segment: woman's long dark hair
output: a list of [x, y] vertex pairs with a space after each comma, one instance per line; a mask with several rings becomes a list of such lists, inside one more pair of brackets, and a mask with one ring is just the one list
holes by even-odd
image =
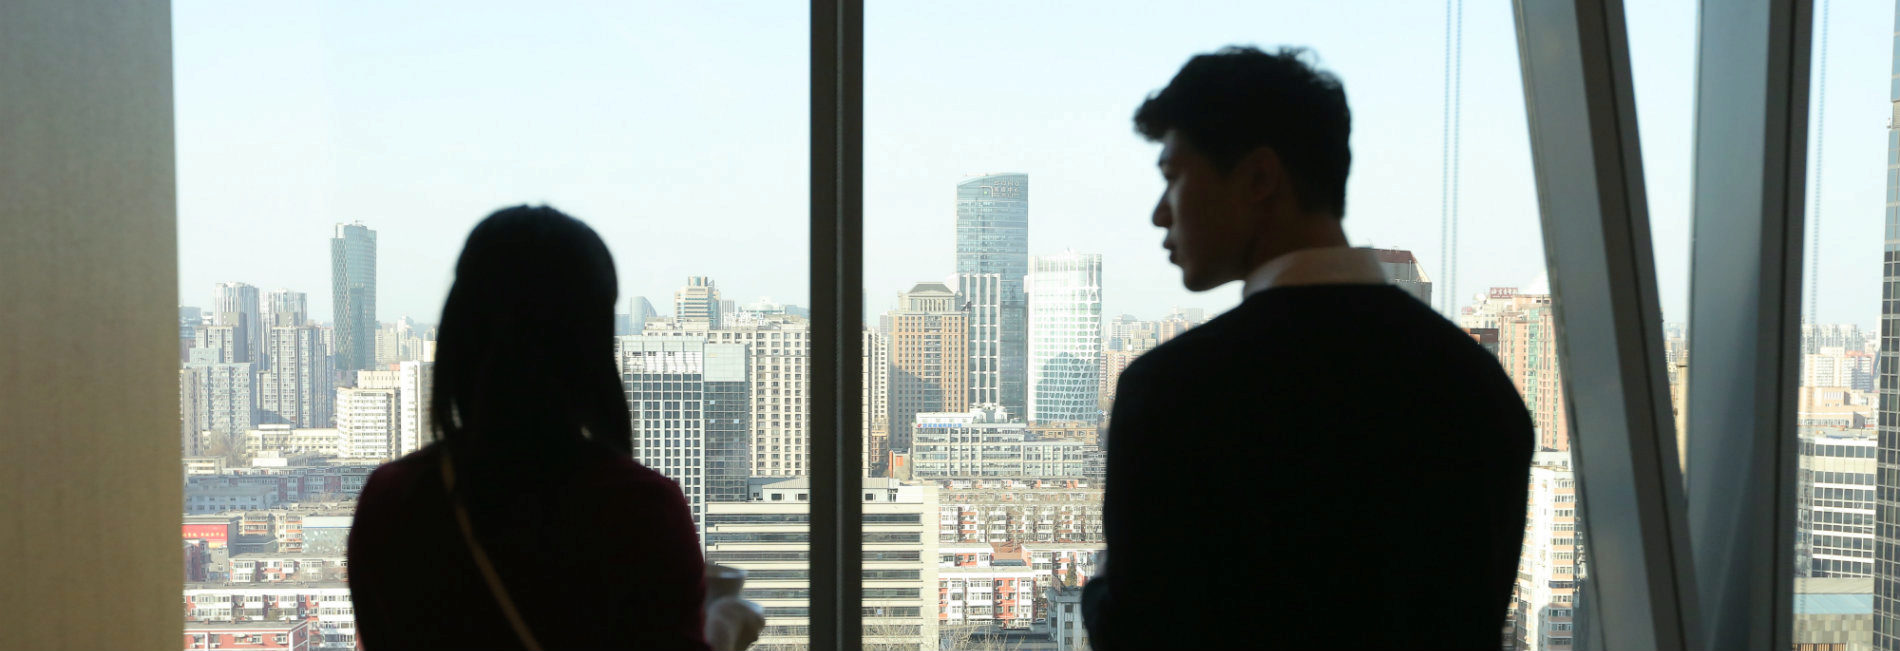
[[593, 229], [551, 207], [526, 205], [497, 210], [474, 228], [459, 259], [438, 332], [431, 413], [439, 437], [472, 479], [485, 475], [530, 473], [575, 447], [569, 444], [584, 436], [623, 454], [632, 453], [631, 420], [615, 358], [613, 323], [618, 284], [613, 259]]

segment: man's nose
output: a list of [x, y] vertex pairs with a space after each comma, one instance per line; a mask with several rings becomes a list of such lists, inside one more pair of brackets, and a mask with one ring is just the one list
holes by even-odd
[[1158, 227], [1166, 228], [1171, 224], [1172, 216], [1165, 199], [1158, 201], [1151, 217], [1152, 224]]

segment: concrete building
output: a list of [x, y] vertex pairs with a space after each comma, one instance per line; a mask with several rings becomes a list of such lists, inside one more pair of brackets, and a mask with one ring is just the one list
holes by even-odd
[[1410, 250], [1372, 249], [1389, 281], [1427, 305], [1432, 305], [1432, 282], [1425, 270]]
[[332, 458], [341, 458], [347, 443], [343, 434], [336, 428], [298, 428], [282, 424], [265, 424], [249, 430], [245, 434], [243, 449], [246, 455], [272, 455], [288, 457], [307, 454]]
[[1078, 585], [1094, 572], [1104, 545], [1058, 545], [1005, 541], [1001, 542], [939, 544], [939, 619], [948, 627], [973, 625], [1009, 629], [1031, 629], [1053, 617], [1047, 591], [1059, 585]]
[[1054, 643], [1054, 651], [1088, 651], [1092, 650], [1083, 616], [1082, 596], [1086, 582], [1086, 578], [1083, 583], [1075, 585], [1051, 585], [1047, 593], [1050, 606], [1048, 623]]
[[1514, 596], [1512, 618], [1517, 651], [1567, 651], [1573, 647], [1579, 554], [1582, 548], [1577, 539], [1578, 518], [1575, 483], [1567, 453], [1543, 452], [1535, 455], [1530, 475], [1529, 510], [1518, 583]]
[[257, 373], [254, 366], [245, 362], [224, 362], [224, 348], [193, 348], [181, 374], [181, 395], [181, 401], [196, 411], [185, 419], [201, 430], [225, 436], [235, 435], [255, 426]]
[[1862, 391], [1873, 391], [1875, 383], [1874, 354], [1863, 350], [1829, 346], [1824, 346], [1802, 355], [1801, 370], [1801, 387], [1842, 387]]
[[679, 483], [691, 508], [693, 518], [703, 535], [706, 503], [717, 501], [743, 501], [748, 493], [750, 428], [748, 398], [750, 394], [747, 346], [733, 343], [708, 343], [705, 338], [640, 335], [617, 338], [618, 357], [626, 396], [631, 409], [635, 459]]
[[1034, 547], [1040, 543], [1071, 545], [1104, 543], [1103, 507], [1103, 488], [1076, 480], [1037, 481], [960, 479], [935, 481], [939, 505], [939, 541], [942, 545], [1014, 541], [1029, 543]]
[[960, 412], [968, 409], [968, 316], [960, 309], [955, 293], [943, 283], [918, 283], [909, 291], [900, 294], [898, 309], [891, 313], [890, 394], [890, 450], [900, 452], [909, 452], [912, 429], [917, 414], [929, 412]]
[[1860, 651], [1873, 648], [1874, 600], [1873, 590], [1874, 578], [1796, 578], [1794, 590], [1793, 648], [1799, 651]]
[[1021, 421], [1011, 421], [999, 405], [982, 405], [962, 413], [920, 413], [913, 427], [913, 477], [924, 480], [949, 479], [1080, 479], [1084, 476], [1086, 443], [1080, 440], [1057, 439], [1043, 440], [1030, 437]]
[[375, 337], [378, 326], [376, 309], [377, 291], [377, 233], [360, 222], [350, 224], [336, 224], [331, 242], [334, 341], [335, 366], [344, 378], [353, 380], [355, 371], [371, 368], [373, 364]]
[[184, 650], [189, 651], [207, 649], [238, 650], [309, 651], [312, 647], [310, 622], [303, 620], [282, 620], [276, 621], [208, 622], [187, 622], [184, 631]]
[[1859, 325], [1849, 324], [1803, 324], [1801, 328], [1800, 349], [1803, 354], [1809, 354], [1829, 347], [1878, 353], [1879, 345], [1877, 333], [1864, 330]]
[[882, 464], [889, 447], [890, 390], [890, 352], [887, 337], [876, 330], [867, 327], [862, 330], [861, 389], [862, 469], [866, 476], [888, 476]]
[[742, 312], [716, 329], [706, 322], [667, 320], [649, 320], [644, 336], [701, 339], [710, 344], [743, 346], [746, 352], [750, 433], [746, 445], [750, 465], [749, 476], [793, 477], [809, 475], [808, 445], [810, 320], [792, 315]]
[[[204, 627], [208, 633], [218, 624], [231, 624], [226, 630], [242, 631], [245, 627], [286, 626], [303, 625], [309, 632], [309, 649], [331, 651], [351, 651], [357, 648], [356, 629], [349, 586], [341, 581], [285, 581], [281, 582], [249, 584], [194, 582], [184, 584], [183, 601], [187, 634], [195, 627]], [[208, 648], [225, 649], [234, 647], [219, 646]]]
[[[335, 373], [332, 356], [324, 346], [321, 328], [309, 325], [271, 325], [268, 330], [267, 344], [270, 367], [260, 375], [260, 422], [308, 428], [331, 426], [334, 422]], [[298, 313], [273, 312], [287, 322]], [[273, 301], [288, 300], [279, 293], [272, 292]]]
[[249, 484], [229, 485], [216, 485], [200, 482], [188, 482], [186, 486], [184, 512], [193, 515], [222, 513], [230, 511], [255, 510], [276, 508], [285, 502], [279, 489], [273, 486]]
[[1557, 354], [1557, 332], [1550, 294], [1522, 294], [1514, 288], [1491, 288], [1478, 305], [1466, 308], [1460, 316], [1459, 325], [1468, 330], [1493, 329], [1497, 331], [1497, 355], [1507, 374], [1513, 381], [1532, 415], [1540, 450], [1568, 451], [1569, 447], [1569, 421], [1562, 391], [1563, 377]]
[[407, 455], [432, 442], [435, 438], [432, 414], [430, 410], [433, 391], [433, 361], [403, 361], [398, 366], [399, 430], [397, 456]]
[[[1025, 414], [1027, 407], [1027, 297], [1023, 283], [1029, 271], [1028, 238], [1028, 178], [1026, 174], [1007, 173], [981, 176], [959, 182], [956, 189], [956, 274], [996, 274], [1000, 291], [999, 336], [999, 379], [1001, 402], [1012, 414]], [[894, 432], [907, 428], [908, 422], [894, 422]]]
[[1103, 418], [1099, 400], [1102, 341], [1102, 259], [1101, 254], [1067, 252], [1033, 258], [1024, 286], [1028, 297], [1028, 410], [1025, 420], [1036, 423], [1057, 422], [1097, 423]]
[[676, 291], [674, 299], [674, 317], [677, 321], [685, 323], [707, 323], [708, 327], [716, 329], [721, 326], [722, 311], [720, 294], [711, 278], [703, 276], [689, 276], [686, 285]]
[[380, 462], [394, 458], [398, 445], [399, 410], [398, 391], [393, 388], [357, 388], [344, 387], [336, 389], [336, 429], [340, 438], [338, 456], [345, 459]]
[[345, 556], [279, 552], [263, 554], [240, 554], [229, 557], [232, 583], [273, 583], [289, 581], [341, 581], [347, 579], [347, 564]]
[[968, 404], [1003, 404], [1001, 388], [1001, 316], [1002, 302], [1001, 275], [993, 273], [978, 274], [955, 274], [947, 284], [955, 288], [959, 308], [966, 313], [968, 326], [967, 344], [969, 356]]
[[268, 367], [268, 358], [264, 353], [265, 325], [260, 305], [261, 297], [257, 287], [242, 282], [219, 282], [216, 287], [213, 311], [213, 324], [231, 328], [234, 335], [230, 349], [226, 352], [232, 357], [228, 361], [252, 363], [260, 372]]
[[1798, 389], [1797, 410], [1797, 426], [1850, 429], [1873, 427], [1876, 416], [1878, 395], [1874, 392], [1838, 387], [1803, 386]]
[[[810, 583], [809, 480], [800, 478], [756, 483], [747, 501], [715, 502], [707, 504], [705, 535], [707, 561], [745, 569], [749, 575], [743, 596], [763, 606], [767, 624], [753, 649], [808, 649]], [[867, 479], [864, 486], [862, 606], [864, 610], [864, 648], [938, 650], [937, 595], [937, 544], [934, 536], [935, 490], [929, 486], [905, 484], [889, 479]]]
[[1800, 431], [1796, 532], [1796, 573], [1804, 577], [1873, 577], [1876, 533], [1875, 510], [1877, 434], [1872, 428], [1850, 429], [1802, 427]]

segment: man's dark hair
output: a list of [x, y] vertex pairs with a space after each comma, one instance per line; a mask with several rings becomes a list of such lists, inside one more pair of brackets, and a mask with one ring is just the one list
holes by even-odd
[[1254, 47], [1228, 46], [1216, 52], [1194, 56], [1166, 87], [1148, 97], [1133, 116], [1137, 132], [1158, 142], [1170, 130], [1208, 156], [1221, 172], [1231, 171], [1241, 159], [1258, 147], [1272, 148], [1295, 183], [1302, 210], [1331, 212], [1342, 216], [1351, 157], [1348, 141], [1351, 119], [1342, 84], [1332, 73], [1317, 69], [1304, 60], [1308, 51], [1302, 48], [1283, 48], [1271, 54]]

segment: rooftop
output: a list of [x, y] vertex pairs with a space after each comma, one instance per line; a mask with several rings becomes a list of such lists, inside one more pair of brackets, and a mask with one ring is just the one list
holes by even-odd
[[1794, 608], [1796, 615], [1871, 615], [1873, 611], [1873, 578], [1796, 578]]

